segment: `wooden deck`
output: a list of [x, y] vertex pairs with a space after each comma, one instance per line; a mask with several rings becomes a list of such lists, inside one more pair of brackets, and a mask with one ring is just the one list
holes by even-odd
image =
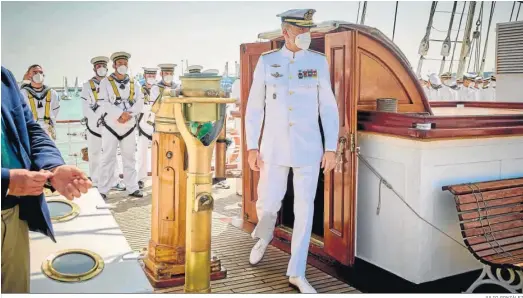
[[[234, 193], [234, 180], [230, 179], [231, 189], [225, 190], [212, 190], [216, 200], [213, 215], [212, 240], [212, 249], [220, 258], [223, 266], [227, 269], [227, 279], [212, 281], [212, 293], [297, 293], [294, 289], [289, 286], [287, 277], [285, 276], [290, 255], [274, 247], [269, 246], [266, 255], [257, 266], [250, 265], [248, 261], [251, 248], [256, 244], [249, 234], [231, 224], [232, 217], [240, 214], [241, 207], [239, 205], [241, 198]], [[112, 211], [131, 247], [135, 250], [140, 250], [146, 247], [150, 237], [151, 199], [150, 195], [143, 198], [131, 198], [115, 193], [109, 196], [109, 203], [113, 203], [115, 207]], [[306, 274], [310, 283], [320, 293], [361, 293], [353, 287], [327, 274], [312, 266], [308, 265]], [[171, 288], [156, 289], [155, 293], [183, 293], [183, 286]], [[150, 186], [145, 189], [150, 191]], [[146, 185], [151, 185], [149, 181]]]

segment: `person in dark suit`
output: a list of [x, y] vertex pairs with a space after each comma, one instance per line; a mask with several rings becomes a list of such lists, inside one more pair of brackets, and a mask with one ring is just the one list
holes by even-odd
[[1, 93], [1, 152], [1, 209], [2, 223], [1, 228], [2, 238], [1, 285], [2, 293], [29, 293], [29, 230], [42, 233], [48, 236], [55, 242], [54, 235], [48, 208], [43, 192], [44, 186], [55, 190], [70, 200], [79, 197], [91, 187], [91, 183], [83, 172], [76, 167], [65, 165], [64, 161], [54, 143], [47, 134], [34, 119], [31, 110], [23, 99], [13, 74], [2, 66], [1, 71], [2, 88]]

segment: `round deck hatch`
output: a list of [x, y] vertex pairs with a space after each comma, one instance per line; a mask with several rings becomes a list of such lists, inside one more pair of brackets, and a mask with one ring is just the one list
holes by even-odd
[[76, 282], [89, 280], [101, 273], [104, 267], [104, 261], [100, 256], [93, 252], [82, 249], [68, 249], [51, 255], [42, 263], [42, 271], [49, 277], [55, 280], [66, 282]]
[[65, 199], [48, 199], [47, 202], [52, 222], [62, 222], [70, 220], [77, 216], [79, 213], [79, 207], [76, 203], [69, 201]]

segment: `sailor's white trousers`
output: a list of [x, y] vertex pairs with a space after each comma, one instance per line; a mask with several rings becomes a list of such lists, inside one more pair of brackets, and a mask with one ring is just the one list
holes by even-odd
[[136, 166], [136, 141], [135, 134], [132, 133], [120, 141], [104, 126], [102, 129], [102, 148], [99, 184], [99, 192], [106, 195], [114, 184], [114, 173], [117, 168], [117, 149], [119, 144], [123, 166], [124, 182], [129, 195], [139, 189], [138, 184]]
[[[287, 276], [305, 276], [306, 265], [312, 228], [314, 209], [314, 203], [317, 187], [320, 165], [313, 166], [297, 167], [293, 167], [294, 206], [293, 209], [295, 218], [292, 236], [291, 249], [291, 257], [288, 265]], [[287, 188], [287, 184], [290, 167], [270, 164], [264, 164], [260, 170], [260, 177], [258, 187], [258, 199], [256, 205], [258, 219], [258, 223], [252, 234], [253, 238], [258, 238], [263, 239], [269, 243], [272, 239], [277, 218], [277, 214], [281, 207]]]
[[148, 150], [150, 142], [151, 142], [146, 136], [141, 134], [138, 137], [137, 163], [138, 181], [142, 181], [146, 178], [148, 177], [148, 171], [150, 167], [151, 162], [149, 158]]

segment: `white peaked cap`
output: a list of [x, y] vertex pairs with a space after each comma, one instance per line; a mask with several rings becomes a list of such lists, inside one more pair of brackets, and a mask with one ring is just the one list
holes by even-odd
[[431, 75], [430, 73], [429, 79], [430, 83], [434, 85], [441, 85], [441, 81], [440, 78], [436, 75], [438, 74], [433, 73]]
[[105, 56], [99, 56], [92, 58], [90, 62], [92, 62], [90, 63], [94, 65], [96, 64], [103, 63], [107, 64], [109, 62], [109, 58]]
[[114, 62], [117, 60], [121, 59], [125, 59], [128, 60], [131, 56], [132, 55], [126, 52], [120, 51], [121, 52], [116, 52], [111, 55], [110, 59]]

